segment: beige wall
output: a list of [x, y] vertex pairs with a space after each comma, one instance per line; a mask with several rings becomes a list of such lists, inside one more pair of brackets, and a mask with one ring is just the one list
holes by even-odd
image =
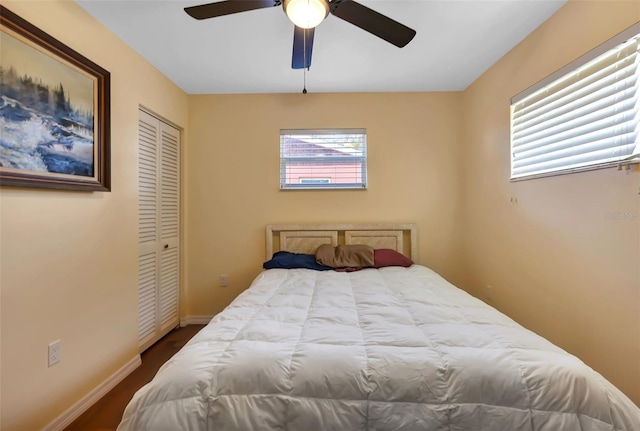
[[[4, 188], [0, 189], [1, 213], [1, 355], [2, 430], [34, 430], [42, 428], [137, 355], [137, 112], [140, 103], [182, 126], [187, 125], [187, 96], [179, 89], [72, 1], [24, 1], [10, 2], [2, 0], [2, 4], [111, 72], [112, 193], [96, 193]], [[57, 339], [62, 341], [62, 361], [53, 367], [47, 367], [47, 344]]]
[[[446, 276], [455, 276], [458, 259], [460, 179], [459, 129], [460, 93], [401, 93], [395, 94], [219, 95], [189, 96], [190, 143], [186, 159], [187, 203], [187, 314], [192, 315], [210, 315], [221, 311], [260, 271], [264, 257], [264, 230], [267, 223], [366, 222], [417, 222], [419, 227], [420, 262], [430, 265]], [[368, 136], [368, 191], [279, 191], [279, 130], [286, 128], [337, 128], [367, 128]], [[229, 288], [218, 287], [218, 274], [229, 274]]]
[[[494, 306], [582, 359], [605, 376], [640, 405], [640, 230], [639, 169], [629, 173], [610, 169], [513, 183], [509, 183], [509, 98], [640, 20], [640, 4], [636, 1], [575, 2], [571, 1], [468, 88], [463, 94], [465, 111], [463, 196], [466, 278], [464, 285], [474, 294], [486, 300], [486, 285], [492, 285]], [[607, 213], [631, 214], [630, 218], [615, 220], [607, 219]], [[510, 203], [511, 196], [519, 199], [517, 204]]]

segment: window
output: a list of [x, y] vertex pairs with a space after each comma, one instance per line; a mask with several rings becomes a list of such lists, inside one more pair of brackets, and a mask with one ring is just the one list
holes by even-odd
[[512, 99], [511, 104], [511, 180], [517, 180], [614, 166], [639, 160], [640, 147], [640, 22]]
[[280, 189], [366, 189], [366, 129], [341, 129], [331, 130], [322, 129], [318, 130], [280, 130]]

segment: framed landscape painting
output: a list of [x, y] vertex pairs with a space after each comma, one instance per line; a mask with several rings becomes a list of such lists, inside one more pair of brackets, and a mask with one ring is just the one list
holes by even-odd
[[0, 185], [95, 191], [110, 191], [110, 73], [0, 5]]

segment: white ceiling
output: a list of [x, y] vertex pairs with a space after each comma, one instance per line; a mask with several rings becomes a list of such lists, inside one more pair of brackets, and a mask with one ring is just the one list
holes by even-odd
[[[360, 0], [363, 4], [416, 30], [418, 35], [404, 48], [400, 49], [334, 16], [330, 16], [316, 28], [311, 67], [306, 75], [307, 89], [312, 92], [458, 91], [464, 89], [500, 58], [560, 8], [567, 0]], [[282, 93], [301, 92], [303, 85], [303, 70], [291, 70], [293, 27], [280, 6], [198, 21], [183, 12], [184, 7], [213, 2], [208, 0], [76, 0], [80, 5], [189, 94], [244, 93]]]

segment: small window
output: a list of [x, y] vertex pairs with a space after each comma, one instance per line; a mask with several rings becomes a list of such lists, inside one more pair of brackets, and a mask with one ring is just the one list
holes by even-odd
[[512, 99], [511, 108], [511, 179], [516, 180], [603, 168], [636, 161], [640, 154], [640, 22]]
[[344, 129], [328, 130], [280, 130], [280, 188], [284, 190], [293, 189], [366, 189], [366, 129]]

